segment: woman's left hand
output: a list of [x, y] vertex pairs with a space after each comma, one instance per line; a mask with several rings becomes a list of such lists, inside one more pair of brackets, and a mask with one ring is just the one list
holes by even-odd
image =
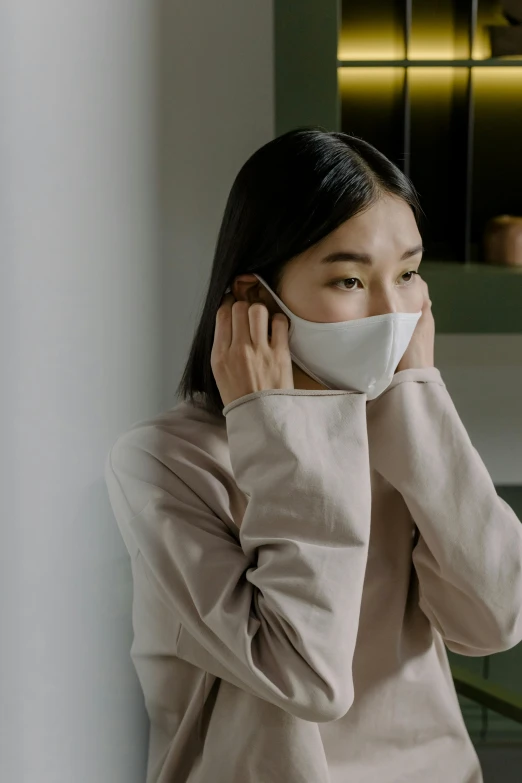
[[420, 282], [424, 289], [424, 296], [422, 308], [422, 314], [417, 324], [410, 342], [394, 373], [396, 373], [406, 369], [434, 367], [434, 350], [435, 324], [432, 312], [432, 304], [429, 294], [427, 283], [420, 277]]

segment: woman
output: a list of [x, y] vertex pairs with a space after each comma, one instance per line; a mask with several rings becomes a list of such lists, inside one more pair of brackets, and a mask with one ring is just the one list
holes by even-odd
[[283, 135], [258, 150], [239, 172], [228, 200], [218, 240], [206, 301], [180, 387], [182, 401], [165, 413], [135, 425], [119, 438], [106, 459], [106, 478], [116, 519], [131, 557], [134, 581], [134, 640], [131, 651], [151, 721], [148, 783], [481, 783], [480, 765], [460, 712], [445, 649], [473, 657], [510, 649], [522, 639], [522, 528], [512, 509], [500, 498], [457, 413], [434, 360], [434, 326], [427, 286], [419, 275], [422, 249], [418, 223], [420, 208], [412, 184], [390, 161], [362, 139], [309, 127]]

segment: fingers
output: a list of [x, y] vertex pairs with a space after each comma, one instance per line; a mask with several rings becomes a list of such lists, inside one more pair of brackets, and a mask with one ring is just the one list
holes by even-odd
[[217, 312], [216, 317], [214, 340], [214, 346], [220, 349], [229, 349], [232, 338], [232, 306], [235, 301], [235, 297], [231, 294], [226, 294]]
[[269, 347], [269, 331], [271, 326], [270, 346], [274, 347], [288, 344], [288, 319], [283, 313], [276, 314], [270, 323], [270, 314], [265, 304], [258, 302], [251, 304], [246, 301], [236, 301], [232, 294], [228, 294], [224, 298], [216, 316], [216, 324], [214, 342], [216, 348], [224, 349], [245, 344]]
[[286, 315], [282, 313], [276, 313], [273, 317], [271, 327], [271, 347], [276, 350], [288, 347], [289, 321]]
[[251, 341], [255, 344], [266, 347], [268, 346], [269, 312], [266, 306], [262, 303], [253, 303], [248, 310], [249, 325]]
[[233, 302], [232, 309], [232, 334], [231, 347], [236, 347], [240, 345], [251, 344], [249, 318], [248, 314], [249, 304], [247, 301], [238, 301]]
[[258, 345], [264, 347], [268, 347], [269, 314], [267, 307], [261, 302], [250, 303], [246, 301], [236, 301], [232, 307], [232, 346], [243, 344]]

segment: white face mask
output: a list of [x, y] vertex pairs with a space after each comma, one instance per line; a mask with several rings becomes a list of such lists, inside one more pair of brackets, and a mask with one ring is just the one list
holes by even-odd
[[396, 368], [407, 348], [422, 312], [414, 313], [390, 313], [347, 321], [330, 323], [313, 322], [302, 319], [290, 311], [260, 276], [255, 274], [258, 279], [272, 295], [291, 322], [289, 330], [289, 347], [292, 358], [297, 365], [315, 380], [331, 389], [350, 390], [366, 393], [369, 401], [380, 395], [390, 384]]

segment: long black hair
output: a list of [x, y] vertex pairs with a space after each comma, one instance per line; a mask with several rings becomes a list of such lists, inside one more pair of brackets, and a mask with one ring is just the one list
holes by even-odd
[[368, 208], [384, 193], [397, 195], [410, 205], [418, 225], [423, 214], [414, 186], [398, 167], [365, 140], [344, 133], [327, 131], [319, 126], [308, 126], [289, 131], [264, 145], [249, 158], [238, 173], [229, 194], [217, 240], [206, 297], [185, 368], [176, 394], [180, 397], [203, 406], [212, 413], [221, 415], [223, 405], [213, 374], [210, 361], [217, 312], [226, 290], [238, 275], [257, 272], [277, 294], [285, 264], [332, 232], [346, 220]]

